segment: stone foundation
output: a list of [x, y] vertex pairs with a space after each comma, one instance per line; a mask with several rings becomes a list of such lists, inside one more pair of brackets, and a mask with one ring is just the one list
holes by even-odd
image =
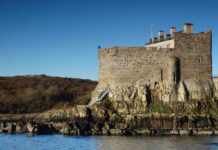
[[118, 115], [114, 113], [110, 110], [106, 110], [95, 106], [88, 107], [84, 106], [80, 106], [75, 108], [63, 110], [57, 110], [51, 111], [44, 113], [39, 114], [17, 115], [0, 115], [0, 133], [21, 133], [44, 134], [53, 134], [76, 135], [217, 135], [218, 131], [218, 117], [209, 115], [186, 116], [166, 115], [154, 114], [132, 115]]

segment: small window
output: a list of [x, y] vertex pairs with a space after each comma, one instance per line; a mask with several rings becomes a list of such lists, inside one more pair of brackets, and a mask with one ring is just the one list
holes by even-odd
[[202, 63], [202, 59], [200, 57], [199, 59], [199, 63], [201, 64]]
[[163, 81], [163, 70], [161, 68], [161, 81]]

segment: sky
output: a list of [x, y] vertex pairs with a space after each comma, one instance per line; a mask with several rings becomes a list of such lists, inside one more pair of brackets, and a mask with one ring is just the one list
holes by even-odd
[[213, 39], [212, 41], [213, 45], [212, 49], [213, 65], [213, 76], [218, 76], [218, 0], [0, 0], [0, 76], [31, 75], [35, 75], [44, 74], [54, 76], [78, 78], [98, 80], [98, 75], [99, 63], [97, 51], [99, 45], [103, 48], [111, 46], [143, 46], [151, 36], [151, 25], [153, 25], [155, 37], [160, 29], [169, 34], [170, 27], [174, 26], [179, 30], [183, 30], [183, 23], [194, 23], [194, 33], [205, 31], [211, 28]]

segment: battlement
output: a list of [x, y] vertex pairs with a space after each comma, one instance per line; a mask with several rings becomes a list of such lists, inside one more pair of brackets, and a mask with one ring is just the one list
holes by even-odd
[[[157, 43], [153, 43], [146, 45], [142, 47], [136, 47], [114, 46], [106, 48], [98, 48], [99, 66], [99, 84], [105, 86], [119, 83], [124, 82], [126, 83], [131, 82], [135, 82], [141, 79], [146, 80], [150, 82], [164, 82], [168, 83], [179, 82], [178, 79], [182, 80], [193, 77], [199, 78], [212, 79], [212, 65], [211, 48], [212, 34], [210, 30], [203, 32], [197, 33], [193, 33], [193, 24], [184, 24], [184, 30], [177, 32], [175, 27], [171, 27], [170, 32], [171, 36], [162, 41]], [[159, 37], [165, 36], [163, 31], [159, 31]]]
[[110, 46], [112, 47], [104, 48], [99, 48], [99, 51], [109, 51], [115, 49], [119, 50], [123, 51], [121, 50], [129, 51], [142, 49], [145, 50], [166, 50], [170, 48], [166, 48], [152, 47], [133, 47], [119, 46]]
[[112, 46], [112, 47], [100, 49], [98, 49], [98, 56], [101, 57], [110, 57], [124, 55], [134, 55], [147, 54], [148, 52], [148, 55], [153, 53], [169, 53], [173, 51], [173, 49], [172, 48], [168, 48], [152, 47], [133, 47], [117, 46]]

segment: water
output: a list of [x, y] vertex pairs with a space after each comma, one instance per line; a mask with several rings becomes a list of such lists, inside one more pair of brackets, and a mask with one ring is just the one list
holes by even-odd
[[191, 137], [185, 136], [174, 136], [154, 137], [144, 136], [146, 137], [141, 137], [109, 136], [73, 136], [51, 135], [45, 135], [29, 136], [25, 134], [16, 134], [12, 135], [6, 134], [0, 134], [0, 150], [218, 150], [218, 136], [198, 136], [200, 137], [195, 136]]

